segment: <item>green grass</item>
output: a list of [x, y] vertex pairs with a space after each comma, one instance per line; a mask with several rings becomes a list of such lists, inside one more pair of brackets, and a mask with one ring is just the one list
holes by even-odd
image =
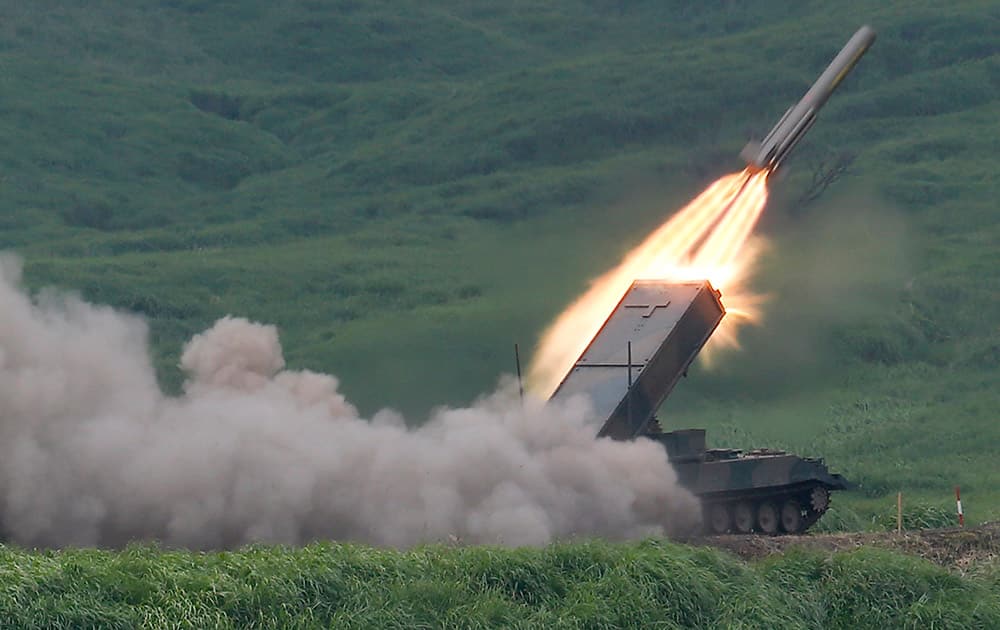
[[257, 547], [234, 552], [194, 554], [134, 546], [119, 552], [84, 550], [32, 553], [7, 548], [0, 550], [0, 619], [7, 628], [50, 627], [155, 628], [499, 627], [617, 628], [621, 627], [858, 628], [995, 627], [1000, 621], [1000, 593], [993, 568], [962, 578], [922, 559], [871, 549], [835, 554], [796, 551], [749, 565], [722, 552], [651, 540], [627, 545], [588, 542], [537, 549], [454, 548], [430, 547], [398, 552], [345, 544], [316, 544], [300, 549]]

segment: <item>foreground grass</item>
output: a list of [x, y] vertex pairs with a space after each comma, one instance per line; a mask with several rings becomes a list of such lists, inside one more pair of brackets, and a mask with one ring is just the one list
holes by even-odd
[[650, 540], [631, 544], [584, 543], [557, 545], [542, 549], [453, 548], [434, 546], [399, 552], [348, 544], [321, 543], [298, 549], [263, 547], [205, 554], [134, 547], [121, 551], [72, 550], [42, 553], [0, 548], [0, 622], [5, 628], [158, 627], [188, 628], [561, 627], [571, 628], [668, 627], [787, 628], [1000, 627], [1000, 585], [997, 574], [987, 569], [975, 577], [960, 577], [917, 557], [869, 549], [835, 554], [792, 552], [749, 565], [719, 551]]

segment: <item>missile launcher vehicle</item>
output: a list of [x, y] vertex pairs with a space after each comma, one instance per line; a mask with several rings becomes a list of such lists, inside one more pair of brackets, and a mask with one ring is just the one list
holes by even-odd
[[703, 523], [707, 533], [761, 533], [771, 535], [801, 533], [817, 521], [829, 507], [830, 492], [850, 487], [842, 476], [830, 473], [823, 461], [769, 449], [747, 451], [706, 448], [705, 430], [693, 429], [663, 432], [654, 415], [726, 314], [718, 292], [707, 282], [674, 282], [655, 280], [635, 281], [555, 391], [551, 400], [586, 393], [602, 423], [594, 428], [597, 435], [622, 440], [649, 438], [663, 445], [681, 484], [701, 499]]

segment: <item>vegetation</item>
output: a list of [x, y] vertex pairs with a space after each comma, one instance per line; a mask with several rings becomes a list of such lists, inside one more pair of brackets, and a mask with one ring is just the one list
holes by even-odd
[[[875, 47], [829, 105], [774, 192], [762, 232], [771, 245], [754, 282], [771, 296], [764, 320], [744, 335], [744, 348], [693, 374], [662, 411], [664, 426], [705, 426], [714, 445], [780, 447], [826, 458], [833, 469], [860, 483], [860, 490], [838, 496], [824, 528], [891, 528], [897, 491], [903, 490], [911, 524], [944, 524], [952, 517], [952, 486], [961, 485], [970, 522], [1000, 518], [1000, 468], [995, 465], [1000, 399], [1000, 260], [996, 255], [1000, 117], [1000, 8], [987, 0], [842, 2], [834, 13], [822, 2], [693, 3], [644, 0], [556, 0], [546, 3], [449, 0], [226, 2], [171, 0], [72, 3], [41, 0], [0, 7], [4, 96], [0, 105], [0, 247], [20, 253], [31, 286], [55, 285], [146, 316], [165, 388], [177, 388], [180, 343], [227, 312], [279, 324], [290, 365], [337, 373], [348, 396], [367, 412], [392, 405], [418, 421], [432, 405], [466, 403], [513, 369], [512, 343], [527, 347], [570, 298], [707, 182], [740, 166], [735, 156], [748, 135], [761, 133], [803, 90], [863, 18], [880, 32]], [[10, 624], [133, 626], [182, 619], [190, 626], [302, 625], [583, 624], [608, 627], [633, 618], [642, 624], [852, 627], [944, 623], [997, 626], [997, 577], [958, 578], [913, 559], [864, 551], [833, 558], [796, 554], [748, 567], [719, 554], [651, 543], [620, 547], [590, 544], [535, 551], [425, 549], [403, 554], [336, 545], [198, 556], [136, 547], [123, 553], [5, 551], [1, 609]], [[850, 164], [844, 174], [808, 204], [813, 169], [832, 162]]]
[[652, 540], [625, 545], [585, 542], [537, 550], [427, 547], [403, 553], [352, 545], [318, 544], [302, 549], [259, 548], [200, 555], [137, 546], [118, 553], [80, 550], [34, 554], [7, 549], [0, 552], [0, 616], [6, 628], [49, 627], [297, 628], [534, 627], [582, 628], [665, 627], [785, 628], [994, 627], [1000, 623], [1000, 600], [993, 571], [960, 578], [925, 560], [870, 548], [833, 556], [799, 550], [750, 565], [719, 551], [691, 548]]

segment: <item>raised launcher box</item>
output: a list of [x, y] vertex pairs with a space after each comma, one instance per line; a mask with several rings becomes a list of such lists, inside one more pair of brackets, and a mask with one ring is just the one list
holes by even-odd
[[631, 286], [553, 394], [552, 401], [583, 392], [590, 397], [598, 418], [607, 418], [596, 434], [623, 440], [631, 439], [645, 433], [659, 406], [672, 390], [725, 315], [719, 292], [708, 282], [675, 282], [660, 280], [636, 280]]

